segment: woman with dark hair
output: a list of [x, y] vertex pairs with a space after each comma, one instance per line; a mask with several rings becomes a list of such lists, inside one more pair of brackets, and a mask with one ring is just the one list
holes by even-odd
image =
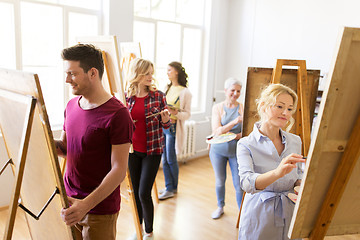
[[160, 191], [159, 199], [162, 200], [173, 197], [175, 193], [177, 193], [179, 169], [176, 154], [180, 154], [183, 148], [185, 139], [185, 120], [189, 119], [191, 115], [191, 102], [192, 96], [187, 87], [188, 79], [187, 81], [188, 76], [182, 64], [178, 62], [172, 62], [168, 65], [167, 74], [170, 82], [167, 86], [165, 92], [169, 111], [171, 115], [170, 118], [171, 124], [169, 129], [164, 129], [165, 143], [165, 148], [163, 154], [163, 168], [166, 188]]

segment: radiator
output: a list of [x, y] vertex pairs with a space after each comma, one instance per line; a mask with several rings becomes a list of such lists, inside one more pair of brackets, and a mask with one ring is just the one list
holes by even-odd
[[191, 120], [185, 122], [185, 145], [184, 145], [182, 153], [177, 155], [177, 160], [185, 162], [186, 160], [187, 159], [192, 156], [195, 155], [195, 143], [196, 129], [196, 125], [195, 121]]

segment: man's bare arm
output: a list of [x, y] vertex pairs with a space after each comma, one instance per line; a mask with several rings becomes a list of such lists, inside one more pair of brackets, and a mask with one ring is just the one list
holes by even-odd
[[105, 177], [99, 186], [90, 194], [85, 198], [81, 200], [68, 197], [71, 207], [67, 209], [63, 209], [61, 213], [64, 220], [66, 224], [71, 226], [76, 224], [78, 222], [93, 208], [107, 197], [114, 191], [117, 186], [119, 186], [124, 179], [126, 175], [130, 143], [125, 143], [127, 144], [113, 145], [112, 144], [111, 162], [111, 170]]
[[55, 142], [55, 144], [58, 156], [65, 157], [66, 157], [67, 152], [67, 148], [66, 133], [65, 131], [62, 131], [60, 138], [61, 139], [54, 140]]

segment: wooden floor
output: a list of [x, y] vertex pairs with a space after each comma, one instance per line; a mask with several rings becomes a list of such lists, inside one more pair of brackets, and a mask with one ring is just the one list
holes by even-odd
[[[229, 168], [228, 169], [228, 178], [226, 184], [226, 200], [225, 213], [222, 218], [214, 221], [211, 217], [212, 211], [216, 209], [215, 181], [213, 170], [208, 157], [194, 160], [180, 166], [180, 172], [178, 193], [175, 198], [168, 199], [157, 204], [155, 202], [154, 235], [156, 240], [196, 240], [200, 239], [215, 240], [233, 240], [237, 239], [237, 229], [235, 228], [238, 212], [236, 201]], [[121, 240], [125, 239], [135, 232], [130, 205], [123, 200], [117, 226], [117, 240]], [[24, 218], [23, 212], [19, 209], [14, 230], [13, 240], [26, 240], [30, 239], [29, 233]], [[8, 212], [6, 209], [0, 212], [0, 236], [3, 237]], [[351, 236], [325, 237], [326, 240], [360, 240], [360, 235]], [[157, 177], [157, 186], [159, 190], [164, 187], [164, 179], [162, 171], [160, 170]]]

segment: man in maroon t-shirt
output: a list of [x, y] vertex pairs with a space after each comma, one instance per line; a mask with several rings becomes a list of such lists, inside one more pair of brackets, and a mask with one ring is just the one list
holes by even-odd
[[104, 66], [101, 51], [93, 46], [84, 43], [62, 50], [62, 57], [65, 62], [66, 83], [70, 84], [73, 94], [77, 96], [70, 100], [65, 110], [65, 118], [61, 138], [55, 141], [59, 155], [68, 157], [64, 181], [65, 187], [71, 207], [61, 210], [61, 215], [64, 221], [68, 225], [77, 227], [77, 239], [116, 239], [116, 223], [120, 206], [120, 190], [119, 186], [125, 177], [127, 168], [128, 154], [134, 128], [134, 124], [126, 107], [118, 100], [110, 95], [103, 87], [101, 80], [104, 70]]

